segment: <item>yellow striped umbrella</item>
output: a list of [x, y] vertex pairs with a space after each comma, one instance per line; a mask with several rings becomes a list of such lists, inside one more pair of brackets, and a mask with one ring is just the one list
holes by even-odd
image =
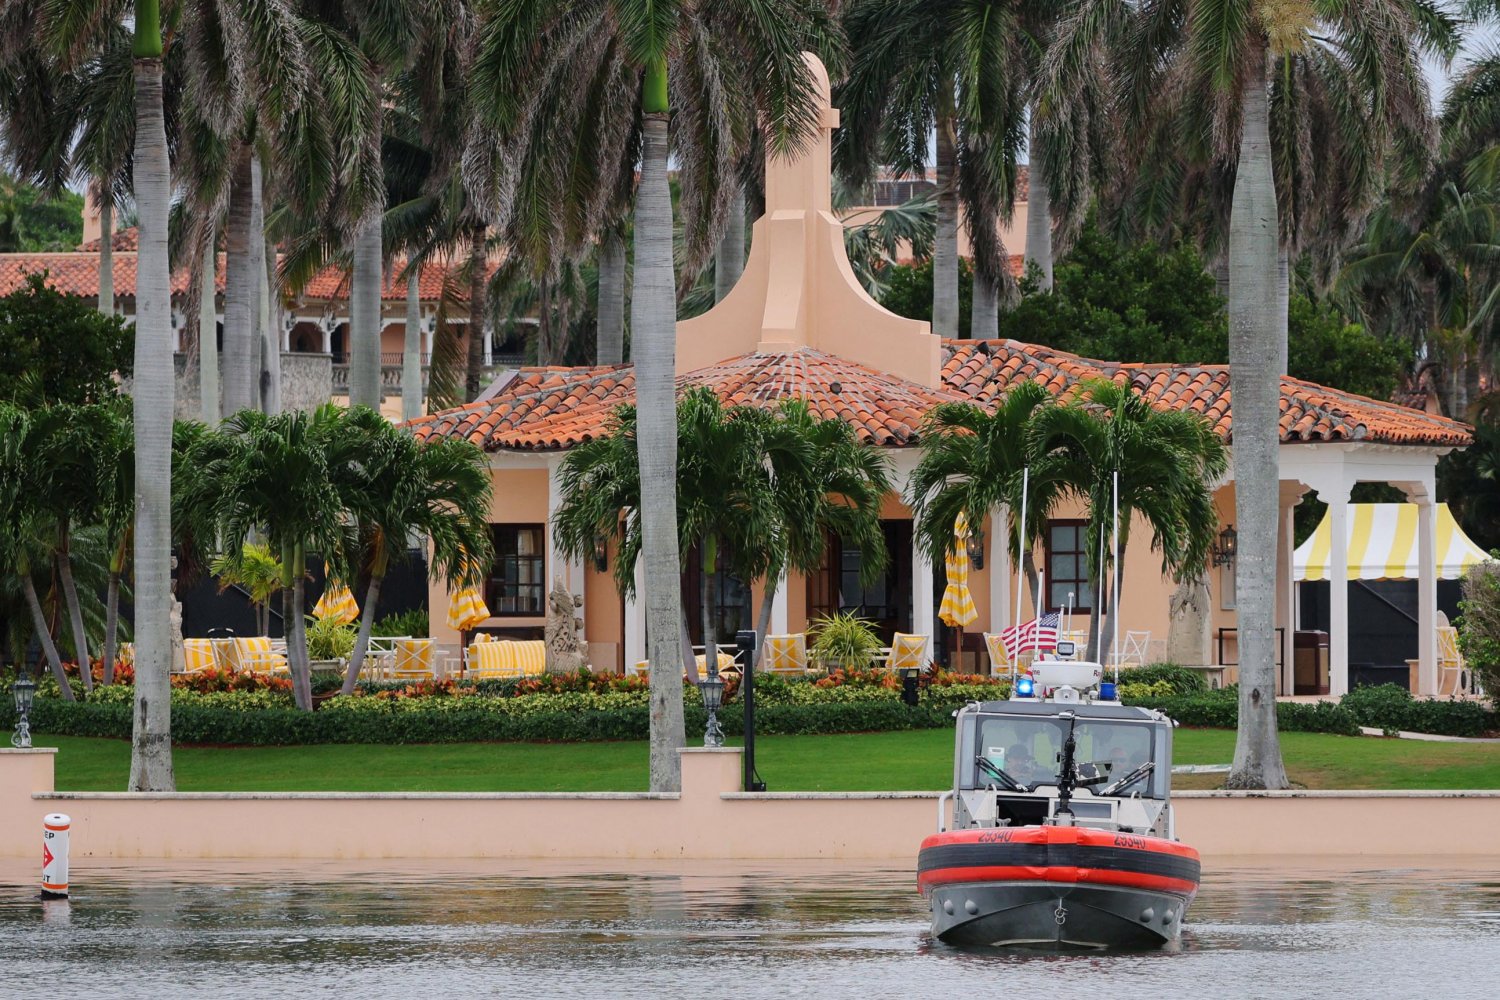
[[360, 609], [352, 592], [346, 584], [331, 581], [313, 609], [313, 616], [322, 619], [333, 619], [346, 624], [354, 622], [360, 616]]
[[947, 582], [940, 608], [940, 617], [946, 623], [960, 629], [976, 620], [978, 615], [968, 584], [969, 562], [967, 547], [970, 531], [966, 515], [961, 510], [955, 521], [953, 543], [949, 546], [945, 560]]
[[477, 586], [467, 586], [452, 594], [447, 617], [447, 626], [461, 632], [472, 628], [491, 617], [490, 611], [485, 604]]

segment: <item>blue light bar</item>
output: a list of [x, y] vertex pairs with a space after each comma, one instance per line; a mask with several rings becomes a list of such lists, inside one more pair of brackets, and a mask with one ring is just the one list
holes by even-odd
[[1023, 677], [1016, 682], [1016, 694], [1020, 697], [1034, 697], [1034, 684], [1031, 678]]
[[1117, 688], [1115, 683], [1109, 682], [1102, 682], [1099, 686], [1099, 699], [1102, 701], [1117, 701]]

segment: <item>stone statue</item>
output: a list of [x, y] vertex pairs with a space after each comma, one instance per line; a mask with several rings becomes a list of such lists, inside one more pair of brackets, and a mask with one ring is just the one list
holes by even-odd
[[560, 580], [555, 580], [548, 596], [547, 618], [545, 628], [546, 654], [546, 669], [548, 673], [566, 673], [576, 671], [587, 665], [586, 649], [580, 636], [582, 620], [575, 614], [579, 602], [565, 589]]
[[1166, 657], [1169, 662], [1189, 666], [1202, 666], [1210, 663], [1211, 629], [1212, 610], [1207, 581], [1201, 577], [1178, 585], [1169, 599], [1169, 628]]
[[169, 615], [171, 651], [171, 672], [180, 673], [185, 671], [185, 660], [184, 641], [182, 628], [183, 614], [182, 606], [174, 591], [171, 595]]

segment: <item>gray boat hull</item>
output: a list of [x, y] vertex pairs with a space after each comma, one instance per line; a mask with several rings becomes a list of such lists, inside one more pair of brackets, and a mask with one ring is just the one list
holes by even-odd
[[1153, 949], [1179, 939], [1183, 914], [1190, 899], [1171, 892], [1073, 882], [1000, 881], [974, 883], [962, 882], [933, 887], [928, 894], [934, 936], [945, 943], [964, 946], [1009, 946], [1060, 949]]

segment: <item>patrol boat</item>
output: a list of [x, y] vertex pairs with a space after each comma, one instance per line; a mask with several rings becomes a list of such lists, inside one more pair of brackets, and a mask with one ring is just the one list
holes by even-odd
[[1201, 877], [1198, 851], [1176, 840], [1170, 796], [1172, 721], [1159, 712], [1120, 704], [1100, 665], [1071, 659], [1072, 643], [1060, 642], [1056, 655], [1032, 662], [1031, 676], [1017, 679], [1010, 700], [969, 704], [957, 712], [954, 788], [939, 798], [939, 831], [923, 840], [918, 858], [918, 887], [930, 906], [933, 935], [945, 943], [973, 946], [1013, 946], [1055, 949], [1152, 948], [1176, 941]]

